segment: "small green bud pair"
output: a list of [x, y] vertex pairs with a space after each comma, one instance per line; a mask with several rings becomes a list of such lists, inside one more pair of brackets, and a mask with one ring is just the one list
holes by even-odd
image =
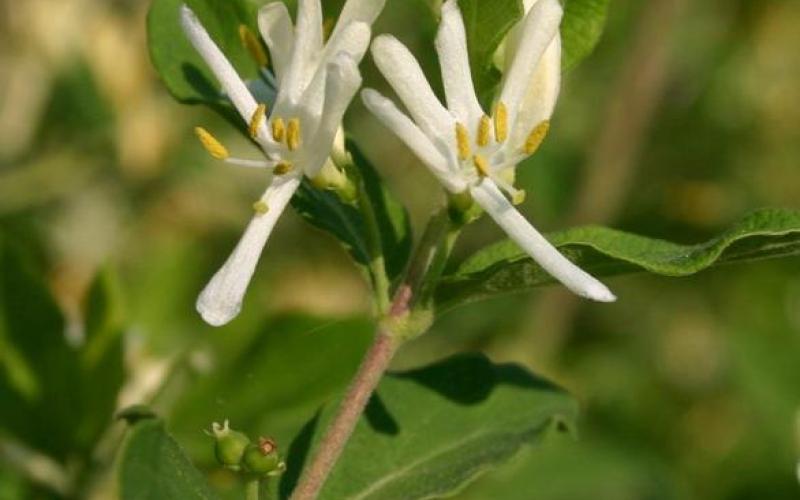
[[256, 476], [263, 477], [279, 475], [285, 470], [286, 466], [279, 456], [276, 443], [271, 439], [262, 437], [254, 444], [245, 434], [231, 429], [227, 420], [223, 424], [212, 423], [212, 431], [208, 434], [215, 438], [215, 455], [219, 463], [229, 469], [236, 471], [242, 471]]

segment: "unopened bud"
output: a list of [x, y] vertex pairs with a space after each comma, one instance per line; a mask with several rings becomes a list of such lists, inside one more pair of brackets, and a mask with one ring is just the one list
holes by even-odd
[[269, 438], [260, 437], [258, 443], [250, 443], [244, 452], [241, 463], [245, 471], [260, 476], [272, 476], [282, 473], [285, 469], [285, 464], [280, 458], [275, 441]]
[[212, 430], [210, 434], [215, 440], [215, 455], [219, 463], [227, 467], [235, 468], [238, 467], [243, 458], [246, 448], [251, 444], [250, 440], [247, 436], [240, 432], [230, 429], [227, 419], [223, 424], [216, 423], [212, 424]]

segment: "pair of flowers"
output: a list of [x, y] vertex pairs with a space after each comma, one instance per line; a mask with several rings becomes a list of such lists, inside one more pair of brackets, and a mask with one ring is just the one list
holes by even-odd
[[[614, 301], [615, 297], [604, 285], [564, 258], [514, 207], [525, 195], [513, 186], [516, 165], [536, 151], [546, 134], [560, 88], [561, 43], [558, 29], [564, 11], [557, 0], [525, 0], [526, 15], [507, 37], [504, 75], [500, 93], [490, 114], [483, 111], [477, 99], [470, 71], [464, 22], [456, 0], [445, 1], [436, 42], [446, 97], [445, 107], [434, 94], [415, 57], [396, 38], [383, 34], [372, 42], [372, 53], [375, 63], [405, 105], [410, 117], [399, 110], [390, 100], [370, 88], [361, 92], [364, 105], [417, 155], [451, 194], [467, 193], [495, 220], [521, 248], [558, 280], [579, 295], [598, 301]], [[229, 163], [270, 170], [271, 183], [254, 206], [255, 214], [230, 257], [202, 292], [196, 306], [205, 321], [219, 327], [236, 317], [267, 238], [304, 177], [316, 178], [328, 163], [345, 112], [362, 84], [358, 66], [370, 45], [372, 24], [383, 9], [385, 0], [348, 0], [326, 43], [320, 0], [299, 0], [295, 26], [283, 2], [270, 3], [260, 10], [258, 20], [260, 33], [269, 49], [278, 90], [271, 112], [259, 104], [188, 6], [181, 7], [182, 28], [248, 126], [253, 139], [261, 148], [266, 159], [256, 161], [231, 158], [226, 149], [205, 130], [198, 128], [197, 133], [207, 150], [215, 157]]]

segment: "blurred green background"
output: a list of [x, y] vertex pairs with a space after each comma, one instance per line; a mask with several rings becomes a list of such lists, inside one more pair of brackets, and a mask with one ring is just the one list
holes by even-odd
[[[370, 335], [368, 289], [338, 243], [290, 214], [282, 219], [264, 255], [240, 319], [220, 330], [204, 325], [194, 311], [194, 298], [236, 242], [263, 184], [260, 175], [213, 162], [195, 142], [191, 128], [201, 123], [243, 156], [253, 152], [232, 127], [208, 110], [179, 105], [167, 94], [149, 65], [144, 24], [148, 2], [131, 0], [0, 0], [0, 238], [21, 252], [52, 291], [66, 318], [66, 332], [80, 342], [83, 297], [99, 269], [112, 271], [123, 304], [126, 381], [116, 406], [148, 401], [166, 418], [169, 428], [222, 492], [235, 488], [232, 477], [214, 470], [210, 442], [201, 430], [225, 416], [250, 433], [274, 434], [284, 448], [317, 406], [346, 381]], [[797, 499], [800, 446], [800, 267], [796, 258], [720, 268], [680, 281], [642, 275], [609, 280], [620, 300], [614, 305], [589, 305], [556, 288], [480, 303], [446, 313], [429, 334], [400, 353], [396, 368], [416, 367], [459, 351], [481, 350], [497, 362], [516, 361], [562, 384], [582, 402], [578, 441], [555, 437], [467, 489], [463, 499]], [[523, 210], [545, 231], [588, 222], [687, 244], [707, 239], [748, 211], [763, 206], [800, 207], [800, 3], [795, 0], [613, 0], [606, 33], [593, 56], [567, 75], [551, 133], [539, 154], [520, 170], [520, 184], [530, 193]], [[355, 103], [347, 123], [400, 199], [408, 204], [417, 229], [442, 198], [434, 180], [406, 149]], [[390, 0], [376, 31], [394, 33], [413, 49], [434, 81], [439, 80], [432, 40], [437, 23], [422, 0]], [[43, 457], [0, 430], [0, 498], [50, 498], [54, 493], [31, 475]], [[114, 424], [92, 457], [91, 498], [110, 498], [108, 467], [123, 425]], [[461, 256], [500, 236], [486, 221], [469, 228], [456, 253]], [[364, 66], [366, 85], [387, 89], [369, 61]], [[337, 2], [322, 2], [334, 13]], [[10, 403], [0, 399], [0, 415]]]

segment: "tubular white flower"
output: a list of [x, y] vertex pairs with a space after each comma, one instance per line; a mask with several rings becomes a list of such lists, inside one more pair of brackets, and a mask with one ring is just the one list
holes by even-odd
[[560, 87], [560, 37], [558, 31], [563, 9], [557, 0], [526, 0], [527, 15], [513, 31], [509, 46], [512, 53], [498, 99], [490, 113], [485, 113], [479, 104], [470, 71], [464, 22], [456, 0], [447, 0], [442, 8], [442, 19], [436, 41], [445, 89], [447, 108], [443, 106], [431, 89], [416, 60], [400, 42], [389, 36], [377, 37], [373, 43], [372, 52], [378, 68], [403, 102], [411, 117], [407, 117], [390, 101], [373, 90], [363, 90], [362, 98], [367, 108], [414, 152], [451, 193], [458, 194], [466, 191], [514, 241], [549, 273], [578, 295], [601, 302], [612, 302], [616, 298], [603, 284], [580, 269], [557, 251], [514, 207], [507, 197], [519, 202], [525, 193], [515, 189], [509, 180], [517, 164], [534, 153], [546, 135]]
[[188, 38], [207, 64], [256, 139], [267, 159], [261, 160], [231, 158], [226, 148], [205, 129], [196, 130], [203, 145], [213, 157], [234, 165], [253, 168], [264, 168], [272, 172], [272, 180], [264, 195], [252, 206], [256, 213], [232, 254], [202, 292], [197, 302], [197, 309], [206, 321], [215, 326], [224, 325], [237, 315], [261, 253], [278, 219], [299, 186], [303, 176], [315, 177], [331, 154], [334, 141], [345, 112], [361, 84], [358, 65], [368, 47], [371, 34], [370, 26], [381, 10], [384, 0], [348, 0], [329, 44], [323, 44], [322, 12], [319, 0], [299, 0], [297, 26], [293, 27], [286, 7], [280, 1], [266, 5], [259, 12], [259, 29], [270, 51], [279, 86], [275, 104], [269, 114], [266, 105], [259, 105], [246, 86], [191, 10], [185, 5], [181, 7], [182, 26]]

